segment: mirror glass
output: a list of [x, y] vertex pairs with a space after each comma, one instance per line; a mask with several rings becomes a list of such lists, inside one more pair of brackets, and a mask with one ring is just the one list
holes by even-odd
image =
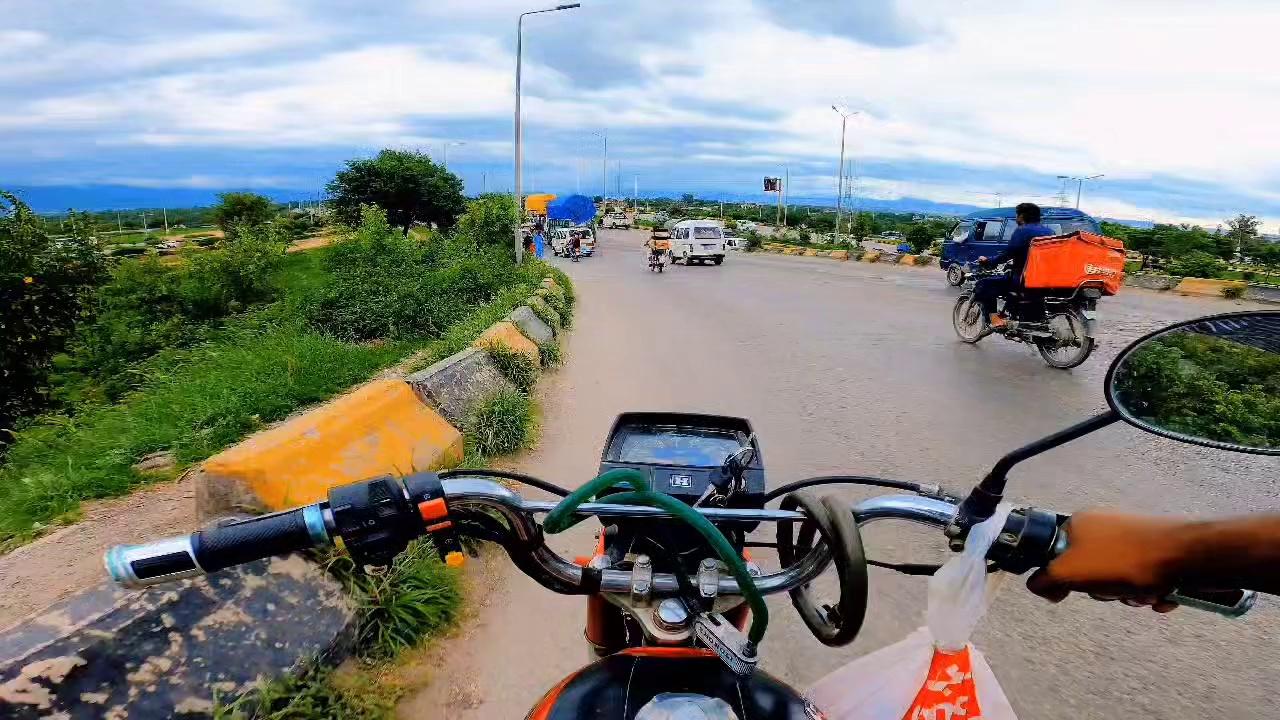
[[1215, 316], [1177, 325], [1135, 343], [1120, 355], [1108, 374], [1107, 389], [1108, 403], [1129, 423], [1167, 437], [1216, 447], [1268, 454], [1280, 454], [1280, 311]]

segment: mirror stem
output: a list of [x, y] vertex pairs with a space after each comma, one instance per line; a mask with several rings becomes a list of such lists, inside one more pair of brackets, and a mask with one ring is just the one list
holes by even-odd
[[989, 518], [1003, 497], [1008, 472], [1016, 464], [1107, 426], [1119, 420], [1121, 416], [1112, 409], [1014, 450], [1002, 457], [985, 477], [970, 493], [961, 504], [955, 520], [947, 529], [947, 535], [953, 539], [962, 541], [972, 526]]

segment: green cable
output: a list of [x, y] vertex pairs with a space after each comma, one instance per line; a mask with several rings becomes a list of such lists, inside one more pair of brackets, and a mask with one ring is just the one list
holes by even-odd
[[740, 591], [752, 611], [752, 620], [747, 639], [757, 646], [764, 636], [768, 623], [768, 608], [744, 562], [721, 531], [694, 509], [671, 496], [653, 491], [644, 475], [633, 469], [614, 469], [602, 474], [565, 497], [544, 519], [543, 527], [546, 532], [554, 534], [563, 531], [577, 522], [573, 517], [573, 512], [581, 503], [597, 496], [600, 492], [624, 482], [639, 489], [607, 496], [610, 503], [644, 505], [658, 507], [689, 524], [703, 536], [725, 563], [738, 583]]

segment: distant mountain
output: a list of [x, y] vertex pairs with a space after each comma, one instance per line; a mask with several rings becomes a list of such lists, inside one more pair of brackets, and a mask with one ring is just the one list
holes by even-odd
[[1105, 217], [1107, 218], [1098, 218], [1102, 221], [1118, 224], [1138, 229], [1150, 229], [1154, 227], [1155, 223], [1151, 221], [1139, 220], [1131, 220]]
[[[84, 186], [22, 186], [7, 188], [39, 213], [62, 212], [68, 209], [96, 211], [210, 206], [216, 203], [218, 193], [230, 190], [177, 188], [166, 189], [108, 185], [88, 185]], [[251, 191], [265, 195], [279, 202], [309, 199], [311, 194], [301, 190], [255, 188]]]

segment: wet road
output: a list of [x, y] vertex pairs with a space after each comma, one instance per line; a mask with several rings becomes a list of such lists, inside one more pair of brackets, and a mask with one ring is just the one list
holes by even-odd
[[[971, 347], [956, 341], [949, 319], [954, 289], [945, 286], [940, 271], [803, 258], [731, 255], [722, 267], [673, 267], [660, 276], [645, 271], [639, 232], [603, 232], [600, 256], [565, 266], [582, 298], [563, 369], [543, 382], [543, 442], [515, 467], [572, 487], [594, 476], [605, 434], [615, 415], [624, 410], [661, 409], [735, 414], [751, 418], [759, 435], [771, 486], [825, 472], [858, 473], [936, 482], [957, 490], [971, 485], [1006, 451], [1104, 409], [1101, 385], [1106, 366], [1127, 341], [1170, 321], [1238, 308], [1223, 300], [1166, 297], [1130, 289], [1101, 303], [1102, 345], [1085, 365], [1069, 372], [1049, 369], [1032, 349], [993, 336]], [[1229, 621], [1187, 610], [1168, 616], [1075, 597], [1057, 606], [1038, 601], [1012, 580], [998, 597], [975, 637], [1022, 718], [1250, 718], [1269, 715], [1279, 671], [1280, 614], [1266, 601], [1245, 621]], [[1066, 511], [1100, 505], [1167, 513], [1227, 513], [1279, 508], [1280, 462], [1181, 445], [1117, 425], [1023, 464], [1011, 477], [1010, 498]], [[585, 661], [582, 599], [553, 596], [502, 562], [485, 579], [476, 618], [446, 647], [435, 684], [401, 704], [402, 717], [521, 718], [542, 692]], [[872, 568], [872, 592], [866, 622], [855, 644], [829, 649], [811, 637], [783, 596], [770, 598], [772, 624], [762, 647], [764, 667], [801, 688], [854, 657], [897, 640], [924, 622], [925, 581]], [[937, 534], [879, 524], [865, 533], [869, 556], [900, 560], [939, 558]], [[550, 542], [568, 556], [589, 553], [592, 531], [586, 524]]]

